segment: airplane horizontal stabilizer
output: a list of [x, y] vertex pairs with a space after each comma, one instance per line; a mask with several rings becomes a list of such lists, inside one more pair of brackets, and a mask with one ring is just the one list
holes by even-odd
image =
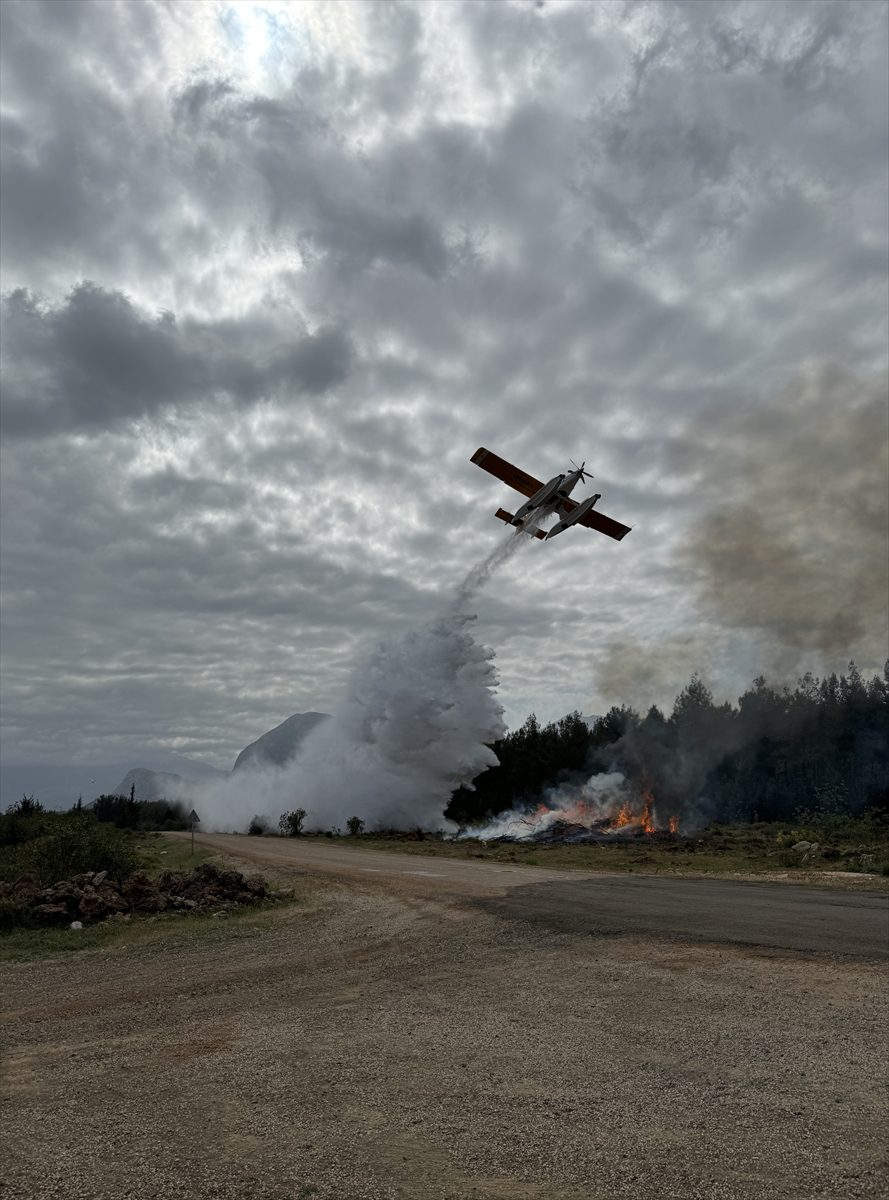
[[[511, 523], [514, 518], [512, 514], [501, 508], [496, 511], [495, 516], [499, 519], [507, 523]], [[540, 539], [546, 539], [546, 532], [540, 529], [537, 529], [532, 532], [534, 532], [534, 536]]]

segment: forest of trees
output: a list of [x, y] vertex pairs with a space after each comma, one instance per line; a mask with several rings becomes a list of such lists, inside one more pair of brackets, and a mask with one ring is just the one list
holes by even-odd
[[112, 824], [119, 828], [143, 831], [155, 831], [184, 830], [188, 828], [187, 812], [181, 803], [164, 799], [152, 800], [137, 800], [132, 789], [129, 796], [105, 794], [99, 796], [87, 806], [99, 822]]
[[657, 805], [682, 817], [693, 813], [710, 821], [738, 822], [791, 819], [797, 811], [857, 813], [868, 807], [889, 810], [889, 662], [882, 675], [866, 681], [852, 662], [846, 674], [819, 679], [807, 673], [794, 688], [774, 688], [758, 677], [735, 705], [714, 703], [712, 694], [696, 675], [677, 698], [669, 718], [654, 706], [643, 716], [627, 707], [613, 708], [590, 728], [578, 712], [543, 727], [532, 713], [523, 726], [492, 745], [501, 765], [478, 776], [472, 789], [460, 788], [453, 794], [446, 815], [461, 824], [474, 824], [522, 804], [538, 801], [544, 788], [604, 771], [620, 771], [633, 781], [652, 789]]
[[[696, 675], [678, 696], [668, 717], [654, 706], [644, 716], [627, 707], [614, 707], [590, 726], [577, 711], [544, 726], [532, 715], [517, 729], [492, 745], [500, 764], [476, 777], [473, 788], [461, 787], [453, 793], [445, 815], [463, 826], [479, 824], [505, 811], [540, 802], [547, 789], [568, 782], [580, 782], [599, 772], [619, 771], [640, 789], [652, 790], [657, 816], [677, 815], [684, 824], [693, 817], [695, 823], [794, 820], [800, 813], [853, 815], [869, 809], [889, 814], [889, 662], [882, 674], [865, 680], [852, 662], [845, 674], [819, 679], [808, 673], [792, 688], [771, 686], [760, 676], [734, 704], [715, 704], [712, 694]], [[88, 822], [125, 831], [179, 830], [189, 827], [184, 805], [168, 800], [136, 801], [133, 789], [129, 796], [103, 795], [85, 805], [78, 801], [69, 813], [81, 835]], [[0, 816], [0, 845], [12, 847], [34, 837], [63, 815], [46, 813], [37, 800], [27, 797]]]
[[68, 819], [81, 822], [77, 828], [85, 828], [89, 825], [112, 826], [121, 830], [136, 832], [183, 830], [189, 828], [187, 815], [182, 803], [164, 800], [139, 801], [132, 792], [129, 796], [104, 794], [86, 805], [79, 799], [66, 813], [46, 809], [40, 801], [32, 796], [23, 796], [21, 800], [0, 814], [0, 846], [9, 846], [32, 840], [51, 826], [71, 823]]

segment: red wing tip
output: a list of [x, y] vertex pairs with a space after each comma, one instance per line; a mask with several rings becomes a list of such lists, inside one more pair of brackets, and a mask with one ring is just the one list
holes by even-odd
[[470, 459], [471, 462], [478, 464], [490, 453], [485, 447], [479, 447]]

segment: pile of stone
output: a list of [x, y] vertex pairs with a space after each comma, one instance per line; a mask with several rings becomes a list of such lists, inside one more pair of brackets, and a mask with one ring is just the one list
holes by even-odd
[[92, 923], [108, 919], [121, 919], [132, 913], [152, 913], [203, 910], [222, 911], [263, 901], [271, 895], [268, 885], [261, 877], [246, 877], [236, 870], [222, 870], [209, 862], [185, 872], [166, 871], [154, 878], [143, 871], [136, 872], [121, 881], [110, 879], [105, 871], [84, 873], [42, 889], [32, 878], [25, 876], [11, 884], [0, 882], [0, 906], [8, 917], [18, 914], [22, 920], [30, 918], [47, 924]]

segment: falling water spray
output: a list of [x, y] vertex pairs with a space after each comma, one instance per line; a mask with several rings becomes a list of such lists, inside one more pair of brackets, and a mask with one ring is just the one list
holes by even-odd
[[452, 792], [498, 762], [489, 745], [506, 732], [495, 691], [497, 683], [492, 651], [478, 643], [472, 635], [471, 601], [495, 572], [532, 539], [511, 533], [487, 557], [471, 569], [439, 613], [427, 623], [382, 641], [358, 660], [330, 720], [315, 728], [303, 743], [296, 758], [282, 768], [259, 768], [231, 775], [226, 781], [206, 787], [198, 798], [205, 829], [242, 830], [255, 813], [275, 825], [282, 812], [299, 807], [307, 810], [306, 829], [343, 828], [352, 815], [361, 818], [368, 827], [446, 829], [443, 813]]

